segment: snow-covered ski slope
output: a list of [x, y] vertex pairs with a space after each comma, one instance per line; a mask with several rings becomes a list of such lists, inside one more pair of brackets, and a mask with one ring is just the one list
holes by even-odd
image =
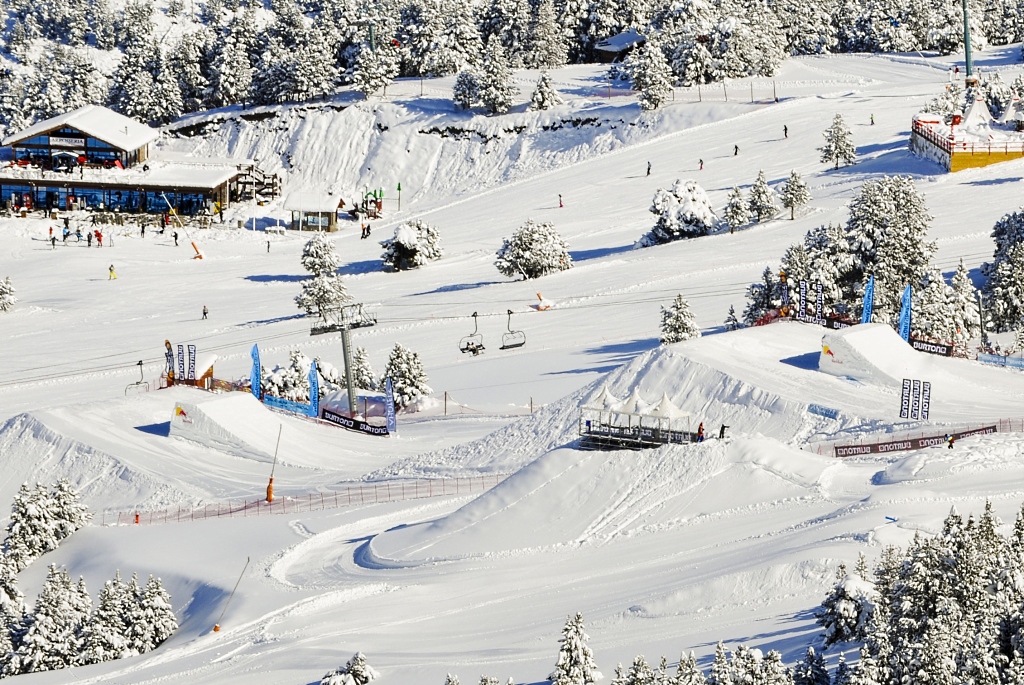
[[[380, 324], [353, 334], [379, 373], [396, 341], [420, 352], [439, 403], [425, 413], [400, 417], [398, 438], [373, 439], [242, 405], [213, 420], [207, 435], [229, 432], [233, 442], [170, 434], [175, 404], [199, 406], [211, 396], [185, 388], [124, 397], [142, 358], [149, 381], [161, 370], [164, 339], [218, 353], [217, 378], [247, 376], [251, 344], [259, 342], [264, 365], [285, 364], [290, 348], [341, 365], [337, 336], [311, 337], [292, 300], [304, 275], [298, 260], [306, 236], [214, 229], [192, 235], [207, 256], [200, 262], [166, 236], [115, 233], [113, 247], [48, 246], [42, 220], [0, 220], [0, 276], [11, 275], [20, 302], [0, 322], [0, 509], [22, 481], [71, 476], [92, 508], [150, 507], [258, 496], [266, 485], [277, 424], [284, 425], [274, 489], [285, 497], [354, 479], [513, 473], [501, 486], [478, 498], [428, 500], [314, 513], [148, 527], [87, 528], [23, 572], [20, 583], [31, 598], [52, 561], [84, 576], [94, 595], [115, 569], [162, 575], [183, 627], [164, 647], [143, 657], [75, 670], [75, 679], [99, 683], [310, 683], [361, 649], [389, 684], [441, 683], [449, 670], [469, 683], [483, 674], [533, 684], [550, 672], [564, 615], [583, 611], [599, 665], [609, 677], [616, 662], [692, 649], [706, 657], [719, 639], [781, 649], [792, 662], [816, 635], [809, 612], [820, 600], [837, 563], [935, 529], [951, 505], [979, 512], [987, 496], [1009, 521], [1024, 498], [1019, 436], [998, 434], [888, 460], [836, 460], [798, 449], [804, 441], [902, 428], [894, 379], [905, 369], [933, 382], [933, 422], [973, 422], [1017, 415], [1024, 379], [1017, 371], [871, 348], [858, 351], [887, 377], [819, 372], [823, 328], [784, 323], [727, 334], [718, 328], [731, 304], [742, 310], [744, 289], [812, 226], [846, 220], [845, 206], [866, 178], [911, 173], [926, 196], [940, 266], [949, 274], [961, 257], [973, 272], [992, 255], [991, 224], [1020, 204], [1024, 161], [951, 174], [906, 152], [910, 116], [943, 88], [951, 58], [847, 55], [787, 60], [774, 82], [781, 102], [772, 102], [770, 80], [738, 81], [700, 93], [679, 90], [667, 109], [645, 115], [619, 86], [608, 92], [600, 67], [572, 67], [552, 74], [569, 101], [558, 110], [490, 118], [454, 112], [445, 100], [450, 81], [396, 83], [386, 101], [313, 103], [260, 112], [219, 112], [195, 118], [227, 120], [192, 138], [163, 139], [171, 151], [248, 157], [285, 174], [288, 189], [330, 187], [343, 198], [366, 187], [403, 188], [402, 209], [373, 224], [373, 240], [359, 240], [353, 223], [334, 236], [349, 292], [375, 310]], [[733, 185], [749, 186], [762, 168], [774, 186], [798, 170], [815, 198], [805, 211], [737, 231], [640, 251], [632, 245], [652, 225], [651, 195], [679, 178], [695, 178], [719, 209]], [[725, 422], [733, 439], [643, 452], [584, 453], [572, 449], [580, 406], [606, 387], [617, 396], [670, 397], [714, 433]], [[492, 266], [501, 239], [530, 218], [553, 222], [572, 250], [574, 269], [527, 283], [506, 280]], [[439, 226], [446, 256], [412, 273], [382, 273], [378, 243], [404, 218], [422, 218]], [[678, 292], [686, 296], [708, 336], [677, 345], [657, 346], [659, 312]], [[851, 124], [860, 162], [836, 172], [817, 162], [822, 132], [837, 111]], [[982, 68], [1005, 68], [1004, 81], [1020, 71], [1019, 45], [980, 54]], [[477, 310], [487, 350], [476, 358], [457, 352]], [[248, 555], [253, 561], [218, 634], [209, 632]], [[528, 345], [512, 352], [498, 350], [509, 308]], [[259, 229], [287, 217], [278, 205], [254, 208]], [[38, 683], [67, 682], [70, 672], [29, 676]], [[812, 403], [839, 410], [834, 420], [806, 411]], [[555, 306], [541, 313], [529, 308], [539, 292]], [[254, 207], [243, 206], [227, 219], [251, 221]], [[536, 75], [523, 73], [524, 98]]]

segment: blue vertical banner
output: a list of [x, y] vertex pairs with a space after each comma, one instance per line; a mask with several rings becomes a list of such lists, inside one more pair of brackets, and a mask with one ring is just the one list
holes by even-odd
[[261, 400], [261, 367], [258, 346], [255, 343], [251, 350], [251, 356], [253, 363], [250, 375], [251, 391], [253, 395], [257, 400]]
[[863, 324], [871, 322], [873, 310], [874, 288], [874, 277], [871, 275], [865, 289], [863, 301], [861, 323]]
[[911, 330], [912, 288], [909, 284], [905, 289], [902, 298], [901, 310], [899, 320], [899, 334], [908, 344]]
[[314, 359], [310, 368], [308, 379], [309, 385], [309, 403], [308, 414], [310, 417], [319, 418], [319, 387], [317, 363]]
[[395, 407], [392, 380], [389, 377], [385, 379], [385, 404], [386, 426], [389, 433], [397, 433], [397, 424]]

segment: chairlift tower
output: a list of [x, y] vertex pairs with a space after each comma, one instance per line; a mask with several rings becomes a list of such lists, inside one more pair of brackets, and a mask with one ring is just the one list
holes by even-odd
[[964, 29], [965, 60], [966, 76], [966, 86], [976, 85], [977, 81], [973, 73], [973, 64], [971, 48], [969, 20], [968, 0], [962, 0], [962, 5]]
[[354, 418], [357, 411], [357, 403], [352, 375], [352, 354], [351, 329], [376, 325], [376, 318], [366, 313], [362, 303], [342, 306], [338, 311], [323, 313], [323, 322], [314, 323], [309, 334], [313, 336], [333, 332], [340, 332], [342, 341], [346, 383], [350, 418]]

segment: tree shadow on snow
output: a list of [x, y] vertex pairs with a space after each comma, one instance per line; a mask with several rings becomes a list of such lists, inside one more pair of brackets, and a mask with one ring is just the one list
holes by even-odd
[[475, 289], [482, 287], [503, 283], [503, 281], [482, 281], [480, 282], [472, 283], [456, 284], [440, 286], [432, 290], [411, 294], [414, 296], [428, 295], [441, 293]]
[[[857, 146], [856, 151], [858, 157], [863, 157], [870, 154], [878, 152], [886, 152], [899, 149], [906, 149], [908, 142], [905, 140], [897, 140], [884, 143], [880, 143]], [[909, 136], [909, 132], [905, 134]]]
[[250, 321], [240, 324], [241, 327], [249, 326], [270, 324], [299, 319], [306, 318], [307, 314], [301, 313], [299, 314], [295, 314], [267, 319]]
[[807, 370], [816, 371], [818, 367], [820, 352], [815, 351], [782, 359], [779, 362]]
[[339, 267], [338, 273], [342, 275], [361, 275], [374, 272], [381, 271], [383, 262], [379, 259], [372, 259], [347, 263]]
[[875, 157], [858, 162], [852, 165], [842, 166], [838, 169], [828, 169], [824, 175], [855, 175], [866, 176], [874, 174], [901, 174], [914, 175], [922, 177], [946, 175], [948, 173], [943, 166], [933, 161], [912, 154], [903, 144], [899, 149], [893, 149]]
[[[777, 649], [782, 655], [782, 660], [787, 663], [794, 663], [802, 661], [806, 654], [808, 645], [815, 646], [816, 652], [820, 653], [821, 631], [815, 623], [813, 610], [805, 610], [795, 614], [786, 621], [791, 624], [797, 624], [774, 631], [748, 635], [736, 635], [729, 638], [728, 645], [743, 644], [752, 647], [756, 647], [764, 652]], [[698, 659], [698, 664], [705, 669], [713, 662], [714, 655], [713, 651]], [[707, 642], [694, 647], [714, 647], [717, 643]]]
[[143, 432], [162, 437], [166, 437], [169, 436], [170, 421], [151, 424], [140, 426], [136, 426], [135, 429]]
[[1004, 177], [1004, 178], [981, 180], [968, 182], [964, 185], [980, 186], [1001, 185], [1009, 183], [1015, 183], [1021, 181], [1021, 177]]
[[244, 277], [245, 280], [254, 282], [267, 283], [272, 282], [293, 283], [303, 281], [309, 278], [308, 274], [304, 275], [285, 275], [287, 274], [273, 275], [261, 274], [259, 275], [249, 275]]
[[181, 620], [178, 628], [184, 633], [190, 633], [200, 635], [205, 635], [212, 632], [215, 618], [223, 607], [223, 603], [229, 595], [225, 589], [211, 585], [201, 584], [193, 593], [188, 603], [181, 612]]
[[574, 262], [580, 262], [604, 257], [631, 251], [633, 250], [633, 243], [630, 244], [606, 248], [599, 248], [588, 250], [581, 250], [569, 251], [570, 256]]
[[569, 375], [576, 374], [597, 373], [601, 374], [608, 373], [617, 369], [621, 366], [621, 363], [611, 365], [587, 367], [557, 371], [546, 372], [544, 375]]

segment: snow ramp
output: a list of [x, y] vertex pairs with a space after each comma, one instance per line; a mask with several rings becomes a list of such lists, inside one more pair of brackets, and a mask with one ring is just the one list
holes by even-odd
[[268, 462], [272, 461], [279, 432], [282, 428], [282, 420], [249, 393], [232, 393], [224, 396], [176, 402], [170, 422], [170, 435], [180, 437], [220, 451], [251, 459]]
[[890, 325], [878, 323], [856, 325], [825, 334], [822, 339], [822, 348], [818, 365], [819, 370], [830, 375], [851, 378], [861, 382], [883, 385], [901, 385], [903, 378], [920, 378], [935, 371], [935, 358], [916, 351], [898, 335]]
[[834, 474], [848, 468], [843, 462], [790, 448], [776, 441], [739, 439], [641, 451], [586, 452], [564, 448], [549, 452], [452, 514], [432, 522], [390, 530], [371, 539], [367, 558], [378, 565], [401, 565], [571, 545], [604, 544], [614, 539], [679, 527], [728, 512], [753, 515], [761, 508], [809, 496], [825, 496]]

